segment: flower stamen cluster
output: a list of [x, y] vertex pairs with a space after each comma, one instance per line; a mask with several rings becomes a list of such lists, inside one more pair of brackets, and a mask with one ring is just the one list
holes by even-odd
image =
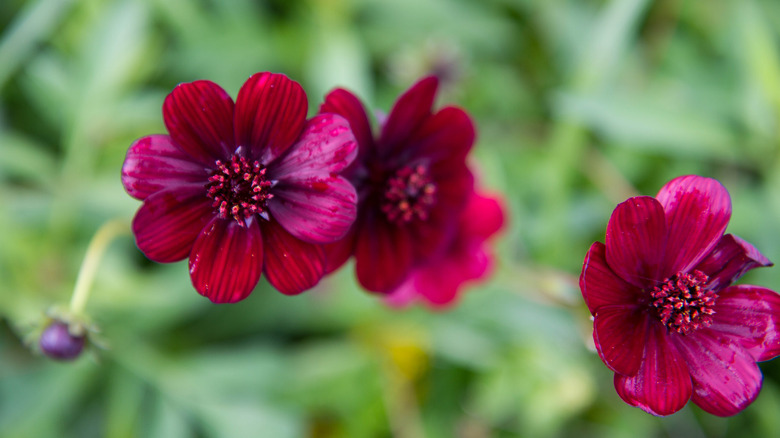
[[695, 270], [690, 273], [678, 273], [668, 279], [660, 285], [655, 287], [650, 293], [653, 299], [652, 304], [658, 311], [658, 316], [662, 322], [668, 329], [684, 335], [700, 328], [709, 327], [712, 323], [712, 316], [715, 312], [713, 308], [718, 296], [714, 291], [703, 288], [708, 280], [708, 276], [699, 270]]
[[408, 223], [414, 219], [427, 220], [429, 211], [436, 201], [436, 186], [424, 165], [417, 165], [416, 167], [402, 166], [392, 177], [388, 179], [385, 187], [383, 201], [381, 208], [389, 221], [398, 224]]
[[273, 184], [265, 178], [266, 168], [256, 160], [250, 163], [245, 157], [234, 154], [228, 164], [218, 159], [206, 185], [207, 195], [214, 200], [212, 206], [218, 209], [219, 217], [226, 219], [231, 215], [240, 226], [245, 226], [245, 220], [256, 214], [268, 219], [267, 208], [267, 201], [274, 197], [268, 190]]

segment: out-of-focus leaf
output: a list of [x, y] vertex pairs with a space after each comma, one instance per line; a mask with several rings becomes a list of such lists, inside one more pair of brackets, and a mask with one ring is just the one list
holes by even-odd
[[72, 5], [73, 0], [40, 0], [33, 2], [29, 2], [25, 10], [19, 15], [11, 26], [4, 31], [0, 43], [0, 89], [19, 66], [27, 59], [37, 46], [52, 34]]
[[621, 94], [599, 95], [586, 95], [560, 94], [557, 99], [557, 107], [561, 115], [577, 120], [619, 144], [681, 157], [697, 156], [725, 160], [739, 160], [745, 157], [731, 147], [736, 143], [732, 133], [724, 127], [723, 122], [716, 119], [709, 119], [706, 114], [694, 108], [687, 108], [674, 101], [637, 93], [627, 90]]
[[120, 371], [113, 374], [112, 378], [109, 384], [109, 394], [107, 400], [106, 422], [104, 428], [104, 437], [109, 438], [130, 438], [138, 435], [139, 419], [142, 411], [145, 388], [140, 380], [133, 376]]
[[582, 91], [587, 90], [600, 89], [610, 79], [615, 75], [618, 63], [633, 39], [639, 19], [650, 2], [646, 0], [611, 0], [592, 24], [588, 45], [580, 55], [580, 65], [573, 79], [575, 88]]
[[191, 424], [192, 420], [187, 418], [180, 408], [175, 407], [163, 394], [155, 398], [155, 402], [151, 404], [152, 413], [150, 422], [142, 426], [142, 436], [147, 436], [151, 438], [187, 438], [193, 436], [194, 432]]
[[359, 37], [348, 25], [348, 19], [352, 12], [342, 2], [324, 1], [315, 1], [315, 17], [317, 21], [311, 32], [312, 40], [307, 64], [308, 76], [307, 83], [312, 84], [308, 96], [313, 102], [320, 102], [328, 91], [336, 87], [346, 87], [358, 95], [365, 102], [371, 102], [369, 71], [369, 61], [364, 44]]
[[56, 164], [54, 158], [33, 140], [14, 132], [0, 130], [0, 178], [11, 176], [39, 184], [45, 187], [49, 187], [53, 184], [56, 173]]
[[204, 424], [204, 429], [209, 437], [222, 438], [231, 438], [241, 436], [250, 436], [258, 434], [282, 438], [296, 438], [304, 435], [304, 431], [299, 418], [274, 406], [270, 403], [265, 403], [250, 399], [232, 398], [227, 400], [206, 402], [196, 410]]
[[90, 389], [92, 379], [98, 370], [95, 364], [82, 356], [75, 365], [63, 367], [59, 364], [49, 363], [25, 369], [19, 368], [12, 374], [6, 374], [0, 381], [0, 400], [4, 400], [3, 407], [0, 411], [0, 430], [9, 437], [30, 437], [53, 436], [65, 427], [69, 418], [77, 415], [80, 408], [79, 399]]

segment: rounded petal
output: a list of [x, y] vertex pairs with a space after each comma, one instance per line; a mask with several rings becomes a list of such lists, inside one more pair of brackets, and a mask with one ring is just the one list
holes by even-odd
[[208, 223], [215, 215], [210, 199], [206, 197], [203, 186], [195, 185], [187, 185], [159, 191], [149, 196], [138, 211], [133, 220], [132, 227], [137, 246], [151, 260], [162, 263], [167, 263], [182, 260], [188, 256], [197, 237]]
[[654, 324], [647, 311], [636, 306], [615, 305], [601, 307], [595, 315], [593, 337], [598, 352], [603, 361], [609, 368], [617, 373], [628, 376], [632, 376], [636, 374], [640, 367], [642, 360], [648, 332]]
[[218, 85], [208, 80], [200, 80], [195, 82], [178, 84], [166, 98], [163, 105], [163, 119], [174, 143], [197, 161], [211, 167], [217, 159], [224, 159], [232, 154], [235, 148], [234, 131], [234, 104], [232, 98]]
[[695, 267], [709, 276], [707, 287], [716, 291], [731, 284], [752, 268], [772, 266], [772, 262], [768, 259], [749, 243], [734, 235], [726, 234], [719, 241], [713, 250]]
[[319, 110], [320, 113], [334, 113], [342, 116], [347, 120], [352, 131], [359, 146], [359, 154], [363, 150], [374, 147], [374, 142], [370, 123], [364, 106], [357, 97], [347, 90], [338, 88], [332, 91], [326, 96], [324, 101]]
[[151, 135], [137, 140], [130, 146], [121, 170], [122, 183], [126, 191], [134, 198], [143, 200], [153, 193], [174, 186], [182, 184], [201, 182], [205, 185], [207, 178], [207, 173], [204, 166], [193, 161], [191, 157], [174, 145], [169, 135]]
[[361, 285], [369, 291], [381, 293], [389, 293], [401, 284], [410, 272], [413, 261], [413, 247], [410, 235], [405, 229], [393, 226], [380, 218], [369, 218], [357, 232], [355, 252], [357, 278]]
[[748, 406], [758, 396], [762, 381], [762, 375], [752, 356], [726, 335], [710, 329], [700, 329], [684, 337], [675, 337], [677, 348], [686, 360], [693, 383], [693, 402], [705, 411], [718, 416], [730, 416], [738, 413]]
[[614, 375], [614, 385], [620, 397], [628, 404], [640, 408], [653, 415], [663, 416], [672, 414], [683, 408], [691, 397], [692, 389], [691, 378], [685, 363], [677, 349], [667, 340], [664, 327], [658, 324], [652, 324], [642, 355], [642, 365], [634, 376]]
[[723, 235], [731, 215], [731, 201], [727, 190], [716, 180], [693, 175], [689, 175], [676, 178], [663, 186], [656, 197], [663, 207], [668, 227], [668, 240], [664, 265], [665, 271], [671, 274], [688, 271], [695, 266], [716, 246]]
[[390, 151], [405, 142], [413, 131], [431, 114], [431, 110], [438, 86], [438, 79], [434, 77], [428, 77], [419, 81], [399, 97], [389, 114], [382, 128], [381, 134], [378, 145], [383, 151]]
[[268, 170], [268, 179], [312, 185], [318, 180], [328, 178], [340, 172], [354, 160], [357, 152], [357, 143], [346, 119], [336, 114], [322, 114], [314, 117], [307, 122], [303, 128], [299, 139], [280, 160], [270, 166]]
[[465, 207], [460, 216], [460, 233], [471, 236], [477, 237], [485, 240], [502, 229], [506, 221], [505, 216], [506, 209], [503, 200], [498, 196], [490, 196], [475, 192], [470, 197]]
[[274, 197], [268, 202], [268, 207], [275, 219], [289, 232], [298, 239], [313, 243], [331, 243], [337, 241], [345, 235], [355, 220], [357, 213], [357, 197], [354, 187], [345, 179], [341, 177], [333, 177], [320, 180], [311, 186], [286, 184], [280, 184], [274, 188], [273, 193]]
[[301, 138], [284, 156], [269, 169], [269, 178], [279, 182], [273, 189], [274, 198], [267, 204], [273, 215], [285, 229], [298, 238], [312, 243], [331, 243], [343, 237], [356, 218], [357, 196], [353, 184], [337, 174], [354, 159], [356, 143], [345, 119], [335, 114], [318, 115], [308, 122]]
[[780, 355], [780, 295], [773, 291], [765, 288], [747, 285], [738, 285], [721, 290], [714, 309], [713, 322], [711, 329], [728, 335], [737, 342], [752, 356], [755, 361], [765, 361]]
[[240, 225], [236, 220], [215, 217], [205, 228], [195, 241], [189, 261], [189, 267], [192, 283], [197, 291], [215, 303], [231, 303], [243, 300], [253, 291], [261, 276], [263, 263], [263, 240], [256, 220], [247, 221], [245, 226]]
[[235, 136], [239, 145], [248, 149], [247, 154], [254, 159], [258, 159], [264, 164], [268, 164], [287, 150], [298, 138], [303, 128], [308, 108], [307, 97], [300, 84], [283, 75], [265, 72], [252, 75], [241, 88], [236, 99], [236, 113]]
[[476, 135], [474, 126], [470, 116], [460, 108], [452, 107], [445, 107], [433, 115], [425, 119], [404, 144], [404, 149], [411, 152], [414, 157], [429, 157], [432, 161], [463, 160], [473, 145]]
[[641, 196], [631, 198], [617, 206], [613, 212], [608, 223], [606, 234], [606, 259], [609, 266], [616, 274], [626, 281], [640, 288], [645, 288], [673, 274], [662, 270], [667, 231], [664, 213], [661, 205], [653, 197]]
[[579, 281], [579, 285], [584, 299], [590, 311], [594, 315], [602, 306], [615, 305], [631, 306], [636, 304], [639, 297], [639, 290], [619, 277], [612, 271], [607, 263], [605, 256], [606, 249], [605, 245], [599, 242], [594, 242], [586, 255]]
[[273, 220], [263, 223], [262, 228], [265, 246], [265, 273], [270, 284], [283, 293], [289, 295], [298, 294], [316, 285], [325, 273], [325, 258], [324, 251], [321, 246], [304, 242], [296, 238], [279, 225]]
[[454, 305], [465, 282], [469, 279], [467, 274], [458, 269], [460, 266], [448, 259], [438, 263], [432, 264], [423, 268], [413, 270], [411, 277], [419, 298], [431, 307], [440, 309]]

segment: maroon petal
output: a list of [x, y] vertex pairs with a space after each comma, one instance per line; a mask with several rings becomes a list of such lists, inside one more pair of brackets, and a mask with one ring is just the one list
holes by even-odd
[[502, 229], [505, 222], [505, 209], [503, 201], [497, 196], [488, 196], [474, 192], [470, 198], [461, 214], [459, 228], [461, 234], [477, 237], [485, 240]]
[[658, 281], [664, 279], [672, 274], [661, 270], [666, 242], [666, 223], [662, 206], [652, 197], [642, 196], [631, 198], [618, 205], [613, 212], [608, 223], [606, 234], [606, 260], [610, 268], [619, 276], [626, 281], [641, 288], [652, 286]]
[[357, 144], [346, 119], [336, 114], [320, 114], [309, 120], [302, 129], [300, 138], [292, 148], [280, 160], [268, 168], [268, 175], [269, 179], [287, 182], [293, 182], [303, 185], [314, 185], [318, 179], [326, 179], [340, 172], [354, 160], [357, 152]]
[[632, 376], [636, 374], [640, 367], [647, 338], [647, 334], [654, 322], [650, 320], [648, 312], [635, 305], [631, 306], [623, 305], [613, 305], [609, 306], [602, 306], [595, 315], [593, 336], [598, 353], [604, 362], [609, 368], [617, 373], [628, 376]]
[[388, 293], [397, 288], [409, 273], [413, 262], [413, 248], [410, 234], [403, 229], [390, 225], [381, 219], [367, 222], [357, 232], [355, 253], [357, 278], [361, 285], [366, 289], [373, 292]]
[[328, 94], [320, 108], [319, 113], [333, 113], [343, 116], [348, 122], [350, 127], [361, 150], [373, 147], [373, 137], [370, 123], [365, 108], [358, 98], [350, 92], [344, 89], [335, 89]]
[[580, 289], [591, 314], [595, 315], [602, 306], [615, 305], [622, 305], [626, 306], [635, 305], [639, 297], [639, 290], [634, 286], [626, 282], [615, 274], [608, 265], [605, 256], [606, 246], [599, 242], [594, 242], [586, 255], [579, 281]]
[[218, 85], [210, 81], [200, 80], [195, 82], [179, 84], [166, 98], [163, 107], [163, 116], [165, 124], [175, 144], [199, 162], [211, 167], [217, 159], [223, 159], [230, 156], [235, 148], [234, 133], [234, 103], [230, 96]]
[[419, 81], [403, 94], [399, 98], [388, 115], [386, 122], [383, 126], [379, 142], [379, 147], [388, 152], [406, 140], [415, 129], [431, 114], [431, 110], [438, 86], [438, 79], [434, 77], [428, 77]]
[[298, 238], [308, 242], [321, 243], [331, 243], [343, 237], [355, 219], [357, 198], [354, 187], [345, 178], [338, 176], [338, 172], [348, 165], [354, 158], [356, 144], [345, 119], [335, 114], [318, 115], [308, 122], [302, 137], [269, 171], [269, 178], [280, 182], [273, 189], [273, 198], [268, 205], [274, 216], [285, 229]]
[[231, 303], [241, 301], [251, 293], [257, 284], [262, 273], [263, 261], [263, 241], [257, 221], [251, 219], [244, 228], [234, 220], [215, 217], [205, 228], [195, 241], [189, 261], [189, 267], [192, 283], [197, 291], [215, 303]]
[[459, 231], [458, 229], [459, 223], [463, 221], [463, 210], [473, 193], [473, 176], [463, 161], [458, 166], [445, 172], [440, 168], [433, 169], [433, 177], [436, 183], [436, 201], [429, 213], [429, 218], [424, 221], [416, 221], [409, 224], [409, 229], [411, 233], [416, 262], [424, 262], [442, 252]]
[[462, 161], [473, 145], [475, 138], [475, 129], [470, 117], [466, 112], [459, 108], [453, 107], [445, 107], [430, 117], [426, 118], [422, 124], [415, 130], [404, 146], [405, 150], [411, 151], [414, 157], [426, 157], [434, 161], [453, 159]]
[[214, 211], [211, 205], [211, 201], [206, 196], [203, 186], [193, 185], [186, 185], [160, 191], [149, 196], [138, 211], [133, 219], [132, 228], [138, 248], [151, 260], [162, 263], [174, 262], [184, 259], [189, 255], [193, 244], [200, 233], [206, 225], [214, 216]]
[[692, 387], [691, 378], [684, 361], [677, 349], [666, 338], [663, 326], [656, 324], [652, 324], [642, 355], [642, 364], [635, 376], [614, 375], [614, 385], [620, 397], [628, 404], [640, 408], [653, 415], [663, 416], [672, 414], [683, 408], [691, 397]]
[[731, 284], [751, 269], [758, 267], [772, 266], [772, 262], [768, 259], [749, 243], [734, 235], [726, 234], [719, 241], [713, 250], [695, 267], [709, 276], [707, 287], [716, 291]]
[[455, 249], [451, 250], [447, 257], [454, 265], [453, 269], [462, 273], [463, 281], [480, 279], [489, 275], [493, 264], [493, 253], [490, 247], [484, 241], [479, 242], [473, 240], [468, 243], [460, 243]]
[[269, 201], [268, 206], [275, 219], [289, 232], [298, 239], [313, 243], [329, 243], [337, 241], [345, 235], [356, 218], [357, 212], [357, 197], [354, 187], [345, 179], [341, 177], [333, 177], [317, 181], [314, 186], [282, 185], [275, 187], [273, 193], [274, 197]]
[[438, 308], [442, 308], [454, 305], [460, 290], [468, 279], [468, 272], [460, 270], [460, 266], [449, 259], [425, 268], [419, 269], [413, 271], [414, 284], [419, 296], [425, 300], [431, 307]]
[[429, 212], [429, 218], [424, 221], [416, 221], [406, 226], [408, 232], [411, 236], [411, 240], [413, 247], [414, 263], [424, 263], [432, 258], [440, 257], [442, 253], [446, 251], [456, 236], [458, 223], [454, 221], [456, 212], [439, 207]]
[[761, 387], [762, 375], [752, 356], [727, 336], [711, 329], [700, 329], [684, 337], [675, 337], [678, 349], [686, 361], [694, 384], [693, 401], [702, 409], [714, 415], [727, 416], [738, 413], [750, 404], [757, 396]]
[[721, 290], [714, 309], [713, 322], [711, 329], [728, 335], [737, 342], [757, 361], [769, 360], [780, 354], [780, 299], [780, 295], [771, 290], [761, 287], [746, 285], [738, 285]]
[[265, 273], [269, 282], [279, 291], [288, 295], [298, 294], [316, 285], [325, 273], [325, 260], [324, 251], [321, 246], [304, 242], [296, 238], [272, 220], [263, 224], [263, 234], [265, 241]]
[[255, 159], [259, 159], [263, 164], [268, 164], [287, 150], [299, 136], [303, 128], [308, 107], [307, 97], [301, 86], [284, 75], [264, 72], [252, 75], [240, 89], [236, 102], [236, 118], [235, 135], [239, 145], [248, 148], [248, 155]]
[[445, 164], [441, 162], [435, 163], [430, 167], [430, 174], [436, 185], [436, 202], [434, 208], [438, 209], [445, 210], [447, 215], [454, 218], [458, 217], [474, 193], [474, 177], [465, 162], [465, 158], [460, 160], [450, 160], [450, 162]]
[[326, 259], [326, 264], [325, 273], [329, 274], [335, 271], [343, 265], [353, 254], [355, 246], [356, 227], [353, 223], [353, 225], [344, 237], [333, 243], [322, 245]]
[[716, 180], [693, 175], [676, 178], [663, 186], [656, 197], [663, 207], [668, 227], [668, 240], [663, 270], [671, 275], [677, 272], [686, 272], [695, 266], [716, 246], [723, 235], [731, 215], [731, 202], [727, 190]]
[[134, 198], [143, 200], [153, 193], [172, 186], [189, 183], [201, 182], [205, 185], [207, 174], [203, 165], [193, 162], [191, 157], [174, 145], [168, 135], [151, 135], [137, 140], [130, 146], [122, 168], [122, 183], [128, 193]]

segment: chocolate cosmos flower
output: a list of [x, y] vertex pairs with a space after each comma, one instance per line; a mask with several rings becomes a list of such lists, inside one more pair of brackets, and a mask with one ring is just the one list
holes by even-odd
[[459, 215], [472, 189], [472, 177], [465, 163], [465, 158], [474, 141], [475, 133], [470, 117], [460, 108], [446, 107], [433, 114], [431, 109], [438, 85], [437, 78], [429, 77], [420, 81], [400, 97], [382, 125], [380, 135], [374, 139], [365, 109], [356, 96], [341, 88], [329, 93], [319, 112], [340, 114], [348, 120], [359, 145], [358, 158], [344, 173], [356, 187], [359, 200], [358, 219], [348, 235], [340, 242], [327, 246], [329, 272], [342, 265], [351, 255], [355, 254], [357, 277], [362, 286], [371, 291], [389, 293], [401, 284], [414, 266], [441, 251], [454, 231]]
[[488, 240], [503, 227], [504, 219], [503, 209], [498, 199], [473, 192], [465, 208], [461, 213], [456, 232], [443, 253], [415, 269], [397, 289], [385, 297], [385, 302], [394, 307], [404, 306], [418, 299], [434, 308], [443, 308], [454, 304], [466, 283], [483, 279], [488, 275], [493, 261], [492, 252]]
[[682, 176], [666, 184], [655, 197], [634, 197], [618, 205], [610, 218], [606, 234], [606, 244], [595, 242], [586, 256], [580, 280], [582, 294], [594, 319], [594, 341], [601, 359], [615, 373], [613, 385], [624, 402], [656, 415], [669, 415], [681, 409], [689, 399], [706, 411], [720, 416], [737, 414], [756, 398], [763, 378], [756, 363], [780, 355], [780, 299], [774, 291], [749, 285], [731, 286], [734, 281], [753, 268], [772, 264], [752, 246], [734, 235], [723, 235], [732, 212], [729, 192], [716, 180], [695, 176]]
[[356, 153], [356, 143], [345, 118], [332, 114], [321, 114], [307, 121], [307, 98], [299, 84], [280, 74], [258, 73], [249, 78], [239, 92], [236, 102], [218, 85], [206, 80], [180, 84], [165, 98], [163, 116], [169, 135], [153, 135], [141, 138], [131, 145], [122, 169], [122, 182], [129, 195], [144, 201], [134, 219], [132, 227], [138, 246], [147, 257], [158, 262], [174, 262], [188, 257], [191, 279], [198, 292], [217, 303], [239, 301], [249, 295], [264, 272], [272, 285], [285, 294], [299, 293], [315, 285], [324, 274], [325, 262], [321, 244], [335, 241], [344, 235], [356, 217], [356, 195], [353, 185], [337, 174], [353, 161]]

